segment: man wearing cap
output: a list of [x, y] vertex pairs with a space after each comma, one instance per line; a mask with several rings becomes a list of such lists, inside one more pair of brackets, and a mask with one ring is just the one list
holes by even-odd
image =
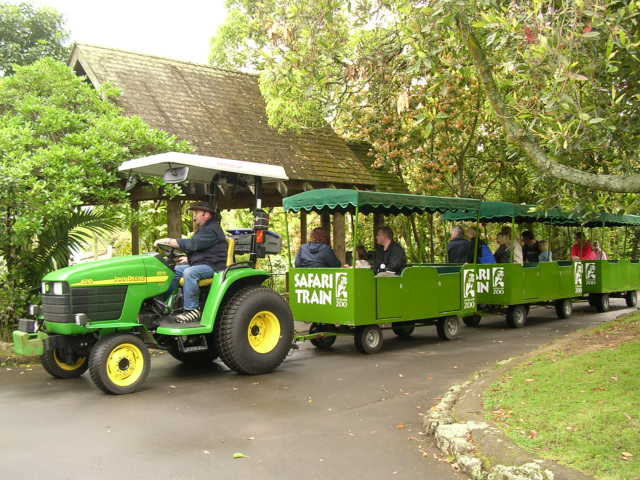
[[226, 266], [227, 250], [227, 241], [219, 222], [219, 214], [205, 202], [196, 202], [190, 208], [194, 213], [194, 221], [199, 228], [191, 239], [181, 239], [165, 238], [157, 240], [154, 245], [162, 244], [181, 249], [187, 253], [188, 257], [181, 257], [175, 268], [175, 277], [166, 295], [168, 295], [176, 289], [181, 277], [185, 279], [183, 290], [184, 304], [184, 312], [176, 316], [176, 321], [180, 323], [197, 322], [200, 318], [201, 313], [199, 309], [199, 287], [198, 282], [203, 279], [211, 278], [215, 272], [223, 270]]

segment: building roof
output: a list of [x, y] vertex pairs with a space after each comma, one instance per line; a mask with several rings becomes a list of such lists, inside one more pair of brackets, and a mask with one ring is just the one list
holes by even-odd
[[298, 134], [291, 132], [280, 133], [268, 125], [264, 100], [259, 89], [257, 76], [215, 68], [210, 66], [85, 44], [75, 44], [69, 64], [78, 73], [86, 76], [96, 88], [108, 81], [122, 92], [117, 101], [127, 115], [138, 115], [153, 127], [161, 129], [190, 142], [197, 154], [284, 166], [290, 180], [354, 186], [361, 188], [394, 189], [397, 183], [393, 177], [381, 171], [375, 171], [366, 163], [328, 126]]

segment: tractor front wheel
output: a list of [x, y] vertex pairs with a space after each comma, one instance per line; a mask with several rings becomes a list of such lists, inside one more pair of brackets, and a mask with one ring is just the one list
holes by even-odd
[[89, 366], [91, 377], [96, 386], [106, 393], [115, 394], [127, 394], [138, 390], [148, 376], [150, 368], [150, 355], [148, 349], [140, 338], [131, 334], [113, 334], [103, 338], [93, 347], [89, 361]]
[[76, 356], [73, 363], [67, 363], [61, 359], [61, 356], [57, 350], [53, 349], [45, 352], [40, 358], [43, 368], [51, 375], [56, 378], [63, 379], [77, 378], [84, 374], [88, 367], [88, 360], [86, 356]]
[[240, 290], [227, 300], [220, 318], [217, 341], [220, 357], [230, 369], [243, 374], [264, 374], [272, 371], [280, 365], [287, 355], [292, 345], [294, 329], [291, 311], [280, 295], [271, 289], [260, 286], [252, 286]]

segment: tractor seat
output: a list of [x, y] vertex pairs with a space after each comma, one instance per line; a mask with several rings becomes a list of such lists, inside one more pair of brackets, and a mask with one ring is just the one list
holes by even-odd
[[[227, 237], [228, 246], [227, 253], [227, 257], [226, 266], [232, 265], [235, 261], [234, 254], [235, 244], [235, 240], [231, 237]], [[206, 287], [212, 285], [213, 278], [205, 278], [198, 282], [199, 287]], [[184, 286], [185, 280], [184, 278], [181, 278], [179, 282], [179, 286]]]

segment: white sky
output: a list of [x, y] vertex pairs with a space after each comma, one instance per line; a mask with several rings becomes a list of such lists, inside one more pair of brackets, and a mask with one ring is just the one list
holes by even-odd
[[[201, 63], [208, 63], [211, 38], [225, 18], [225, 0], [46, 0], [30, 0], [34, 6], [50, 6], [61, 12], [65, 18], [71, 41], [129, 50]], [[17, 0], [12, 0], [11, 3], [21, 3]]]

